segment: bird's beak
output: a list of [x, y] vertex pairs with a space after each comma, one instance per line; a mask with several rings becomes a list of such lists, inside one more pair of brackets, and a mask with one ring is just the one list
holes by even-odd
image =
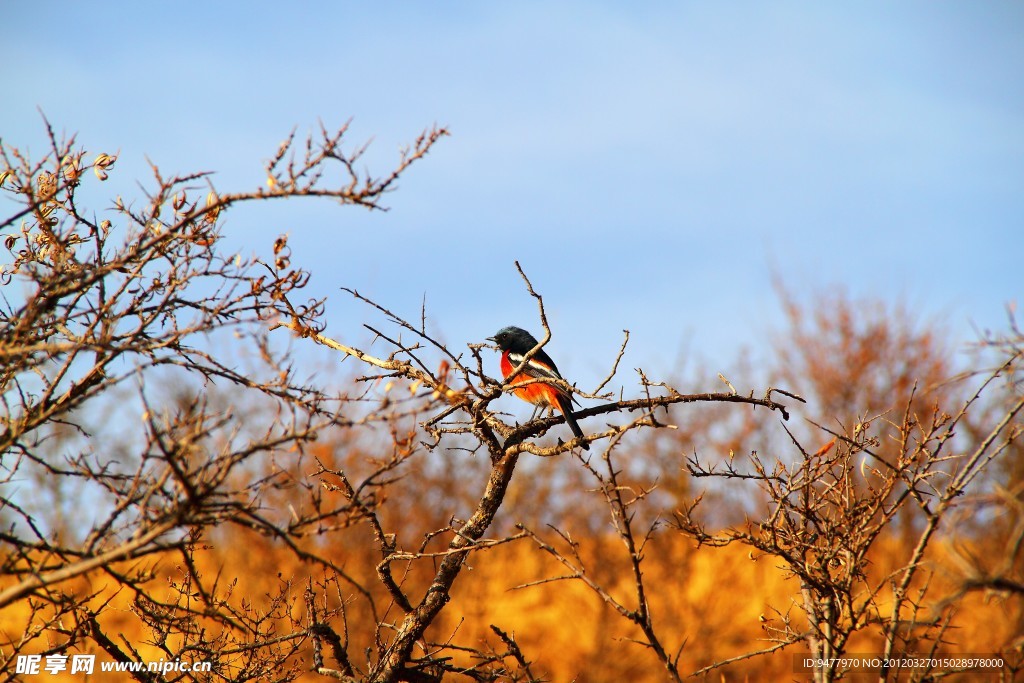
[[489, 341], [496, 342], [496, 341], [495, 337], [487, 337], [486, 340]]

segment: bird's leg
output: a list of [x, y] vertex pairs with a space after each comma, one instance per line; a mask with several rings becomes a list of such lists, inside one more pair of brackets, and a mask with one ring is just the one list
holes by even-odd
[[541, 405], [535, 405], [535, 406], [530, 419], [531, 422], [541, 416], [542, 416], [545, 409], [545, 407]]

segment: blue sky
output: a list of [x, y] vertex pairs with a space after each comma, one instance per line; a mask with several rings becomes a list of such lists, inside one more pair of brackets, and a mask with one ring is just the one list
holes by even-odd
[[744, 347], [763, 360], [783, 314], [771, 284], [773, 272], [801, 297], [842, 288], [854, 295], [906, 301], [923, 319], [944, 322], [957, 341], [973, 338], [972, 326], [1000, 328], [1006, 303], [1024, 294], [1024, 4], [1014, 2], [716, 3], [349, 3], [208, 3], [12, 4], [5, 8], [0, 135], [7, 144], [44, 151], [40, 110], [92, 152], [121, 151], [116, 173], [126, 195], [140, 196], [133, 180], [146, 177], [146, 156], [168, 173], [211, 170], [219, 190], [246, 190], [263, 183], [263, 164], [288, 132], [352, 121], [351, 144], [373, 139], [366, 167], [384, 174], [419, 132], [437, 122], [453, 133], [405, 176], [385, 215], [313, 201], [230, 211], [225, 227], [233, 248], [266, 255], [275, 234], [289, 231], [295, 261], [313, 271], [311, 296], [329, 296], [329, 334], [351, 342], [366, 338], [358, 325], [368, 316], [337, 290], [348, 285], [415, 319], [425, 294], [431, 327], [454, 346], [477, 342], [509, 322], [537, 330], [535, 307], [512, 265], [518, 257], [546, 301], [555, 336], [550, 349], [565, 374], [588, 389], [604, 374], [627, 327], [634, 339], [624, 364], [658, 376], [676, 369], [682, 351], [713, 373], [728, 366]]

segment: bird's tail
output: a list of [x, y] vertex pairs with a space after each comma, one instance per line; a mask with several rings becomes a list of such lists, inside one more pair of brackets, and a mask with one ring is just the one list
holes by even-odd
[[[571, 398], [560, 394], [558, 398], [558, 408], [565, 418], [567, 423], [575, 437], [581, 438], [585, 436], [583, 432], [572, 414], [572, 402]], [[589, 450], [590, 447], [588, 441], [582, 441], [580, 445], [584, 450]]]

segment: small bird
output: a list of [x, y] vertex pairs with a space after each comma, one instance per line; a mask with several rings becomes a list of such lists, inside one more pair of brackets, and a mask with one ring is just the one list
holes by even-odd
[[[575, 437], [585, 436], [572, 414], [573, 397], [571, 393], [562, 387], [544, 382], [534, 382], [512, 390], [519, 398], [535, 405], [561, 411]], [[495, 342], [501, 350], [500, 368], [504, 379], [508, 381], [514, 369], [521, 363], [528, 352], [538, 345], [538, 341], [527, 331], [514, 326], [508, 326], [503, 328], [487, 340]], [[513, 384], [539, 378], [562, 379], [554, 362], [544, 350], [540, 349], [534, 354], [516, 377], [512, 380]], [[584, 440], [580, 447], [589, 451], [589, 444]]]

